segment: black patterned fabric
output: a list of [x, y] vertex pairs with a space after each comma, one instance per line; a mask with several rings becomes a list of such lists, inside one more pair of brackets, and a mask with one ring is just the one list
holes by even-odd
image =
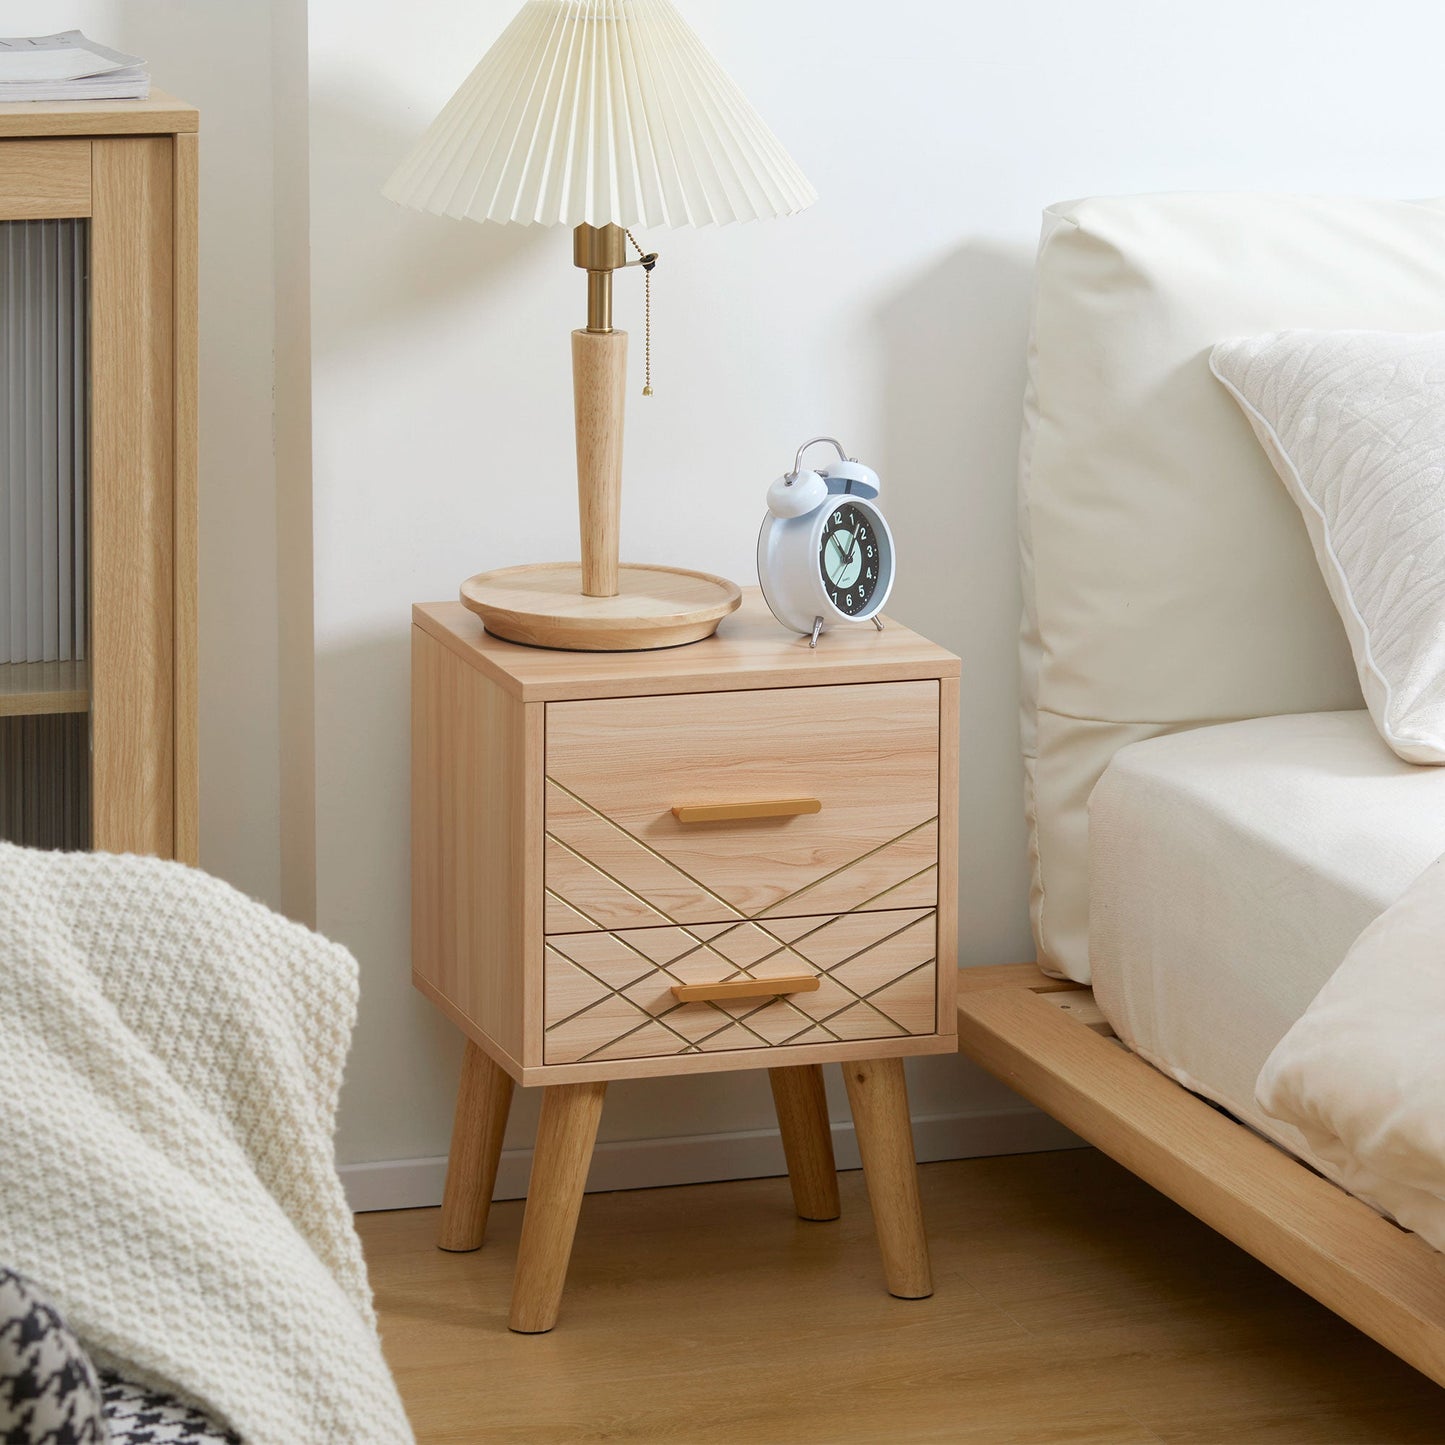
[[83, 1346], [36, 1284], [0, 1265], [0, 1445], [210, 1445], [241, 1445], [240, 1437], [195, 1408], [108, 1371], [97, 1372]]
[[165, 1394], [148, 1389], [111, 1372], [101, 1371], [104, 1402], [104, 1413], [110, 1431], [109, 1440], [120, 1445], [214, 1445], [241, 1445], [240, 1437], [217, 1423], [210, 1416]]
[[36, 1285], [8, 1268], [0, 1267], [0, 1445], [103, 1445], [110, 1437], [104, 1420], [101, 1387], [90, 1360], [79, 1340]]

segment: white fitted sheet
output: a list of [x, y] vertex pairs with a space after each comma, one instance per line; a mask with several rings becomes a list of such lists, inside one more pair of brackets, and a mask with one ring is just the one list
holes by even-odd
[[1090, 798], [1090, 949], [1095, 997], [1121, 1039], [1151, 1063], [1330, 1175], [1296, 1130], [1264, 1114], [1255, 1101], [1255, 1082], [1267, 1056], [1337, 968], [1354, 940], [1445, 848], [1445, 769], [1405, 764], [1383, 743], [1364, 710], [1277, 716], [1209, 726], [1139, 742], [1118, 751]]

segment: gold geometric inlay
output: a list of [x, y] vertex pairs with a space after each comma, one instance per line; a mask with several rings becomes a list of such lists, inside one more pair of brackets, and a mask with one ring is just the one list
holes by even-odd
[[[706, 940], [693, 937], [686, 926], [662, 931], [676, 934], [666, 949], [688, 945], [663, 966], [637, 948], [637, 930], [556, 936], [546, 939], [546, 1029], [544, 1062], [551, 1064], [624, 1057], [692, 1054], [726, 1048], [772, 1047], [797, 1042], [837, 1042], [935, 1032], [936, 909], [882, 911], [805, 920], [811, 926], [789, 943], [774, 938], [772, 951], [758, 959], [753, 925], [743, 924]], [[679, 1002], [672, 993], [673, 984], [800, 975], [817, 976], [817, 990], [778, 997]]]
[[554, 779], [546, 779], [545, 934], [576, 932], [587, 926], [611, 929], [782, 917], [937, 904], [937, 816], [932, 817], [826, 871], [752, 913], [730, 901], [693, 874]]

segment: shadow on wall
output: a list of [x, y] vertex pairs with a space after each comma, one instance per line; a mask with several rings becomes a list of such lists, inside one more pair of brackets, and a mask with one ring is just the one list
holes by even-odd
[[363, 1122], [366, 1135], [405, 1139], [417, 1132], [417, 1118], [426, 1118], [425, 1150], [445, 1137], [461, 1050], [460, 1033], [411, 986], [409, 970], [410, 867], [408, 769], [377, 757], [377, 738], [406, 738], [409, 733], [410, 628], [399, 627], [377, 636], [318, 650], [316, 661], [318, 695], [347, 701], [330, 712], [333, 722], [318, 749], [319, 799], [326, 815], [318, 820], [328, 838], [350, 840], [352, 845], [317, 860], [326, 872], [327, 933], [351, 946], [361, 962], [361, 1001], [343, 1090], [337, 1157], [366, 1158]]
[[[969, 964], [1016, 961], [1034, 956], [1027, 923], [1027, 868], [1021, 764], [985, 771], [974, 760], [1018, 756], [1018, 629], [1020, 610], [1015, 479], [1022, 408], [1033, 256], [1026, 248], [972, 243], [951, 253], [890, 296], [875, 314], [881, 338], [885, 505], [901, 546], [900, 576], [888, 610], [963, 657], [961, 712], [960, 963]], [[999, 899], [1017, 899], [1017, 907], [1000, 918]]]
[[[325, 242], [316, 251], [328, 256], [328, 273], [315, 298], [317, 355], [344, 350], [363, 332], [385, 332], [395, 324], [423, 329], [434, 312], [449, 309], [462, 299], [518, 285], [529, 259], [551, 249], [547, 227], [481, 224], [413, 212], [382, 196], [382, 187], [431, 119], [408, 112], [371, 89], [320, 83], [310, 92], [314, 224], [325, 225], [327, 212], [348, 218], [345, 243]], [[322, 314], [330, 296], [344, 303]], [[352, 297], [368, 296], [365, 308], [350, 304]], [[378, 274], [387, 278], [384, 288], [372, 284]]]

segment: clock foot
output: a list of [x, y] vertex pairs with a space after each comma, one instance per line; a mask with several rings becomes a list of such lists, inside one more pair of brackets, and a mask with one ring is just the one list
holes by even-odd
[[875, 616], [873, 619], [876, 629], [881, 633], [884, 629], [884, 624], [880, 616]]
[[824, 619], [820, 616], [815, 616], [809, 645], [811, 649], [815, 649], [824, 624]]

